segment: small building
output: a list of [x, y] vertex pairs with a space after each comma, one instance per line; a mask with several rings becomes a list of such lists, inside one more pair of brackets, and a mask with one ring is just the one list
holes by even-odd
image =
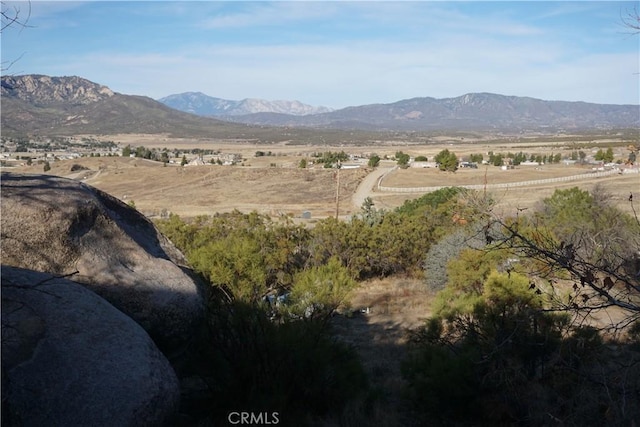
[[477, 169], [478, 167], [477, 163], [473, 162], [468, 162], [464, 161], [459, 163], [459, 167], [462, 168], [468, 168]]
[[437, 167], [437, 163], [435, 162], [421, 161], [414, 161], [409, 164], [410, 167], [415, 168], [433, 168]]

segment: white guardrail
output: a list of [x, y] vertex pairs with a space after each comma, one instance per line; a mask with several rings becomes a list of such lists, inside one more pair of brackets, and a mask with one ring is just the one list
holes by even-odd
[[[587, 172], [583, 174], [563, 177], [542, 179], [537, 180], [513, 182], [494, 184], [455, 185], [458, 187], [477, 190], [482, 189], [499, 189], [516, 187], [531, 186], [559, 182], [563, 182], [601, 177], [624, 173], [620, 170], [613, 169], [613, 170], [597, 172]], [[427, 193], [436, 191], [443, 188], [452, 187], [452, 185], [445, 186], [417, 187], [410, 188], [406, 187], [390, 187], [382, 186], [383, 179], [390, 173], [398, 168], [395, 167], [379, 178], [377, 187], [378, 191], [385, 192], [414, 193]]]

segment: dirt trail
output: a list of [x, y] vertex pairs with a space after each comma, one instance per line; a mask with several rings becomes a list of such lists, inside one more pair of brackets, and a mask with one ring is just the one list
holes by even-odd
[[355, 208], [358, 209], [362, 206], [366, 198], [371, 196], [381, 176], [393, 169], [393, 166], [387, 166], [383, 167], [379, 167], [375, 169], [363, 179], [352, 196], [352, 203]]

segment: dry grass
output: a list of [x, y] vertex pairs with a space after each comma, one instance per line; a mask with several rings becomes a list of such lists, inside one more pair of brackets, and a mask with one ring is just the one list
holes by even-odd
[[532, 166], [519, 166], [511, 170], [503, 170], [499, 167], [484, 165], [477, 169], [465, 168], [458, 169], [455, 173], [441, 171], [436, 168], [417, 168], [399, 169], [388, 175], [383, 182], [383, 186], [396, 187], [415, 187], [438, 186], [446, 185], [451, 186], [477, 184], [493, 184], [553, 178], [583, 174], [589, 172], [591, 168], [577, 166], [553, 165], [546, 165], [538, 167]]
[[[255, 210], [272, 215], [288, 214], [298, 217], [307, 209], [316, 217], [325, 217], [335, 214], [336, 181], [333, 170], [325, 169], [304, 169], [277, 167], [219, 166], [212, 165], [183, 167], [170, 165], [165, 167], [161, 163], [140, 159], [107, 157], [103, 158], [84, 158], [53, 163], [50, 174], [80, 179], [127, 202], [133, 200], [140, 211], [151, 216], [159, 214], [163, 209], [184, 216], [193, 216], [234, 210], [249, 211]], [[345, 215], [353, 211], [350, 198], [367, 172], [363, 169], [340, 171], [340, 194], [341, 214]], [[41, 164], [17, 169], [24, 172], [42, 172]], [[72, 173], [71, 168], [75, 163], [90, 169]]]
[[[341, 424], [355, 426], [375, 420], [376, 425], [388, 426], [411, 425], [410, 411], [401, 398], [405, 384], [400, 371], [401, 363], [406, 354], [406, 330], [420, 326], [430, 314], [430, 305], [433, 297], [421, 279], [399, 278], [372, 279], [362, 283], [350, 296], [349, 304], [355, 314], [333, 317], [333, 325], [338, 337], [356, 348], [362, 360], [373, 389], [378, 391], [378, 399], [370, 410], [374, 413], [362, 414], [356, 413], [353, 419]], [[361, 313], [368, 307], [370, 313]]]
[[[552, 165], [539, 168], [525, 167], [504, 171], [495, 167], [472, 169], [461, 169], [454, 173], [444, 172], [434, 169], [411, 169], [395, 171], [384, 179], [383, 185], [393, 187], [447, 186], [479, 184], [485, 183], [492, 184], [534, 180], [584, 174], [591, 169], [576, 166]], [[596, 185], [602, 185], [610, 194], [612, 203], [623, 211], [633, 213], [628, 198], [630, 193], [637, 193], [640, 189], [640, 174], [615, 174], [605, 177], [584, 179], [573, 181], [543, 184], [507, 189], [488, 189], [488, 193], [497, 203], [495, 214], [514, 215], [518, 210], [534, 208], [539, 201], [552, 195], [555, 190], [576, 187], [589, 191]], [[420, 193], [403, 194], [399, 193], [376, 193], [373, 198], [377, 206], [389, 209], [399, 206], [407, 200], [420, 197]]]

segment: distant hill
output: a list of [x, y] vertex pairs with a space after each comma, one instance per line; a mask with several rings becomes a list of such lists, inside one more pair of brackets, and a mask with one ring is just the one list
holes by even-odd
[[611, 105], [580, 102], [548, 101], [525, 97], [507, 96], [488, 93], [472, 93], [454, 98], [437, 99], [428, 97], [408, 99], [388, 104], [378, 104], [350, 107], [331, 112], [300, 117], [288, 115], [268, 113], [262, 113], [226, 118], [238, 122], [274, 126], [306, 126], [342, 129], [388, 130], [399, 131], [460, 130], [501, 130], [505, 131], [532, 130], [635, 128], [640, 126], [640, 105]]
[[[301, 115], [285, 114], [272, 111], [212, 118], [180, 111], [147, 97], [118, 94], [106, 87], [79, 77], [52, 77], [40, 75], [2, 76], [1, 81], [1, 127], [3, 135], [58, 135], [134, 133], [165, 134], [180, 137], [250, 140], [257, 142], [294, 142], [307, 144], [336, 142], [349, 143], [381, 138], [380, 132], [390, 133], [412, 131], [505, 131], [510, 132], [636, 128], [640, 128], [640, 105], [605, 105], [580, 102], [548, 101], [524, 97], [507, 96], [485, 93], [468, 94], [457, 98], [415, 98], [388, 104], [376, 104], [351, 107], [329, 112]], [[209, 97], [201, 94], [183, 94], [173, 100], [183, 99], [182, 107], [197, 112], [214, 109], [240, 112], [242, 108], [260, 110], [263, 101], [245, 100], [234, 106], [233, 102]], [[285, 102], [283, 109], [295, 110], [302, 114], [306, 107]], [[351, 130], [367, 131], [355, 134]], [[281, 127], [288, 127], [285, 133]]]
[[316, 107], [302, 103], [298, 101], [288, 101], [282, 100], [270, 101], [259, 99], [244, 99], [239, 101], [222, 99], [209, 96], [199, 92], [185, 92], [187, 93], [175, 94], [159, 99], [158, 101], [172, 108], [186, 112], [204, 116], [234, 116], [258, 113], [279, 113], [297, 116], [323, 113], [332, 111], [332, 109], [325, 107]]
[[255, 132], [252, 126], [221, 121], [178, 111], [148, 97], [125, 95], [114, 92], [106, 87], [79, 77], [52, 77], [41, 75], [24, 75], [22, 76], [3, 76], [1, 80], [1, 106], [2, 110], [1, 125], [3, 135], [58, 135], [131, 133], [168, 134], [187, 137], [246, 138], [257, 138], [262, 132]]

